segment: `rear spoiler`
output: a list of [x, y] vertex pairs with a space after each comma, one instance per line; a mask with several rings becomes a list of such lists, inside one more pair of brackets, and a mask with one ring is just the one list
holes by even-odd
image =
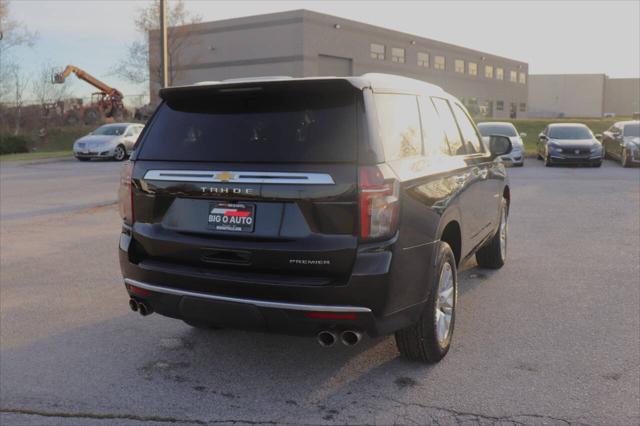
[[321, 77], [317, 78], [291, 79], [236, 81], [223, 82], [203, 82], [195, 85], [179, 86], [170, 87], [161, 89], [159, 93], [162, 99], [168, 101], [187, 98], [193, 96], [212, 96], [226, 94], [234, 92], [269, 91], [276, 91], [285, 89], [298, 90], [310, 89], [335, 90], [362, 90], [366, 86], [358, 84], [358, 79], [329, 77]]

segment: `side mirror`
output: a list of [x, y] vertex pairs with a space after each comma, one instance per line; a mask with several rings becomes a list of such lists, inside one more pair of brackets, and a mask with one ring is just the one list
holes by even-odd
[[541, 133], [538, 138], [540, 142], [544, 142], [543, 143], [547, 141], [548, 139], [549, 138], [545, 135]]
[[603, 139], [603, 135], [599, 133], [595, 135], [595, 137], [598, 141], [602, 142]]
[[506, 136], [500, 135], [491, 135], [489, 139], [489, 148], [491, 155], [494, 159], [503, 155], [509, 154], [512, 150], [512, 144], [510, 138]]
[[523, 139], [527, 137], [527, 133], [523, 132], [522, 132], [519, 134], [522, 139], [523, 137]]

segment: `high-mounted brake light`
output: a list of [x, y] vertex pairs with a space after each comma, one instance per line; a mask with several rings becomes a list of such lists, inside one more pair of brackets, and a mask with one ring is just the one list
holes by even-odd
[[120, 215], [124, 222], [129, 225], [133, 224], [135, 219], [133, 205], [133, 195], [132, 176], [134, 163], [130, 161], [126, 161], [121, 168], [120, 183], [118, 194], [119, 209]]
[[380, 239], [393, 236], [397, 228], [399, 213], [399, 182], [394, 178], [385, 178], [380, 168], [376, 166], [367, 166], [359, 168], [359, 196], [360, 218], [360, 238], [364, 240]]

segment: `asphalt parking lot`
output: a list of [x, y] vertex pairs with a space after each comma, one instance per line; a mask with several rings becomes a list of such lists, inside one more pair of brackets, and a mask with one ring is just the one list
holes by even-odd
[[508, 264], [500, 271], [486, 271], [467, 263], [461, 275], [460, 301], [453, 346], [445, 360], [436, 366], [417, 365], [400, 359], [392, 338], [366, 339], [354, 348], [321, 348], [311, 339], [226, 330], [201, 331], [158, 315], [142, 318], [129, 310], [119, 270], [116, 251], [120, 223], [115, 202], [119, 164], [66, 162], [0, 165], [1, 260], [0, 267], [0, 423], [37, 425], [176, 424], [345, 424], [573, 424], [628, 425], [640, 423], [640, 169], [625, 169], [607, 160], [602, 168], [544, 168], [539, 161], [529, 160], [524, 168], [510, 169], [512, 192]]

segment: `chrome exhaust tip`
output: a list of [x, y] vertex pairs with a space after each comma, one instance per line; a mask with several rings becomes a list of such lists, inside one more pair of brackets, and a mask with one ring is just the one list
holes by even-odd
[[362, 337], [362, 333], [361, 333], [357, 331], [350, 330], [346, 330], [341, 333], [340, 338], [341, 342], [346, 346], [353, 346], [359, 343]]
[[130, 298], [129, 302], [129, 306], [130, 308], [133, 312], [137, 312], [138, 310], [138, 303], [135, 299], [131, 298]]
[[153, 313], [153, 309], [148, 305], [144, 302], [140, 302], [138, 303], [138, 307], [139, 313], [143, 316], [147, 316]]
[[323, 347], [330, 347], [334, 345], [336, 343], [337, 337], [335, 333], [328, 331], [322, 331], [318, 333], [317, 338], [318, 343]]

